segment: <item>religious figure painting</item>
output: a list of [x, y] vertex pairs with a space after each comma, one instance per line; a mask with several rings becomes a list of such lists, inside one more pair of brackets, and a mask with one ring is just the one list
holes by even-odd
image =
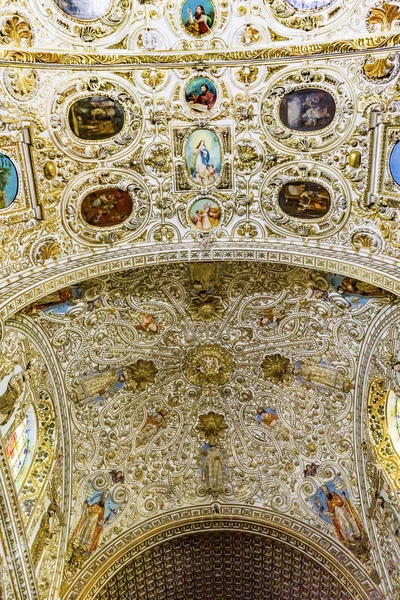
[[224, 463], [224, 450], [216, 445], [206, 443], [201, 447], [200, 454], [200, 470], [203, 483], [205, 485], [206, 491], [214, 495], [217, 495], [223, 491], [225, 475], [227, 467]]
[[283, 99], [280, 106], [280, 118], [284, 125], [290, 129], [298, 131], [308, 132], [320, 130], [328, 126], [332, 121], [335, 115], [336, 109], [335, 101], [329, 92], [319, 89], [300, 89], [289, 93]]
[[72, 551], [84, 556], [89, 555], [97, 550], [100, 544], [104, 528], [115, 518], [121, 506], [115, 502], [112, 496], [112, 488], [119, 483], [123, 483], [124, 477], [122, 471], [116, 471], [112, 473], [113, 480], [118, 472], [118, 481], [112, 484], [111, 489], [103, 491], [96, 491], [90, 483], [88, 493], [82, 507], [79, 520], [72, 534], [69, 545]]
[[400, 140], [394, 146], [391, 152], [389, 160], [389, 166], [390, 172], [393, 178], [398, 185], [400, 185]]
[[345, 298], [348, 302], [350, 308], [355, 308], [363, 306], [370, 298], [377, 297], [381, 297], [385, 295], [384, 290], [369, 283], [357, 280], [350, 277], [345, 277], [335, 274], [329, 274], [327, 277], [333, 289], [333, 291]]
[[107, 139], [112, 137], [119, 133], [122, 129], [124, 124], [124, 114], [120, 104], [105, 96], [94, 96], [82, 98], [73, 103], [69, 110], [68, 116], [69, 124], [74, 134], [81, 139], [90, 141]]
[[324, 187], [316, 183], [307, 181], [294, 181], [284, 185], [281, 189], [279, 195], [279, 206], [285, 213], [291, 216], [303, 219], [316, 219], [325, 216], [329, 211], [331, 204], [330, 194]]
[[181, 21], [186, 31], [193, 36], [200, 37], [209, 33], [214, 24], [215, 18], [215, 8], [213, 3], [209, 0], [202, 0], [202, 3], [200, 4], [193, 0], [187, 0], [182, 4], [181, 13]]
[[215, 200], [208, 198], [203, 198], [195, 201], [192, 205], [189, 212], [191, 221], [196, 229], [205, 232], [210, 231], [219, 225], [221, 220], [221, 208]]
[[11, 159], [0, 152], [0, 210], [3, 209], [8, 208], [16, 198], [18, 191], [18, 176], [16, 168]]
[[257, 410], [256, 418], [259, 424], [260, 425], [266, 428], [276, 426], [279, 418], [276, 409], [264, 406], [260, 406]]
[[220, 142], [217, 135], [213, 131], [206, 129], [198, 129], [190, 134], [187, 140], [185, 148], [185, 158], [188, 174], [192, 181], [203, 187], [208, 187], [215, 184], [221, 169], [221, 149]]
[[316, 494], [310, 498], [311, 506], [323, 520], [333, 526], [338, 539], [354, 551], [361, 550], [365, 545], [365, 541], [366, 535], [359, 516], [357, 512], [349, 498], [349, 494], [343, 481], [338, 475], [333, 480], [322, 485], [318, 488]]
[[111, 0], [54, 0], [59, 9], [66, 14], [72, 17], [84, 20], [95, 20], [105, 15], [111, 7]]
[[81, 207], [82, 218], [89, 224], [96, 227], [108, 227], [117, 225], [125, 221], [131, 215], [133, 207], [132, 199], [129, 193], [115, 188], [108, 188], [89, 193], [82, 202]]
[[217, 89], [210, 79], [203, 77], [196, 77], [187, 84], [185, 90], [185, 99], [188, 106], [193, 112], [201, 113], [205, 114], [213, 108], [217, 100]]

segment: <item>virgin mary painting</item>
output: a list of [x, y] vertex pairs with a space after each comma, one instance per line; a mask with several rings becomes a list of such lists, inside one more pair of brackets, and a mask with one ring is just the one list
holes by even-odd
[[203, 187], [208, 187], [213, 185], [218, 177], [221, 166], [221, 152], [219, 140], [215, 133], [209, 130], [203, 129], [194, 131], [189, 137], [186, 146], [186, 165], [189, 175], [194, 182]]

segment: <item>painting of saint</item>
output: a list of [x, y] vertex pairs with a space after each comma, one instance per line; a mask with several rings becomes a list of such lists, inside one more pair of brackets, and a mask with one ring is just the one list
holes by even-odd
[[322, 217], [328, 213], [331, 205], [331, 199], [328, 191], [320, 185], [316, 183], [305, 181], [295, 181], [284, 185], [279, 194], [279, 206], [285, 213], [291, 216], [303, 219], [314, 219]]
[[337, 538], [342, 542], [349, 546], [354, 550], [354, 546], [359, 545], [365, 538], [365, 533], [360, 518], [349, 499], [349, 495], [344, 483], [340, 477], [336, 476], [333, 480], [319, 487], [315, 495], [309, 499], [313, 508], [325, 522], [333, 525]]
[[202, 0], [202, 5], [193, 0], [186, 0], [183, 4], [181, 10], [181, 21], [186, 31], [193, 36], [199, 37], [209, 33], [214, 23], [215, 17], [215, 8], [213, 4], [210, 0]]
[[120, 104], [105, 96], [94, 96], [82, 98], [73, 103], [69, 110], [68, 116], [69, 124], [74, 134], [79, 138], [85, 140], [102, 140], [110, 138], [116, 135], [122, 130], [124, 123], [124, 114]]
[[194, 112], [207, 113], [214, 107], [217, 99], [217, 91], [215, 86], [211, 81], [211, 80], [205, 77], [197, 77], [188, 83], [185, 89], [185, 99], [189, 108]]
[[133, 207], [132, 199], [129, 193], [115, 188], [109, 188], [93, 192], [87, 195], [82, 202], [81, 209], [83, 219], [89, 224], [96, 227], [107, 227], [117, 225], [126, 220], [131, 214]]
[[209, 232], [220, 224], [221, 216], [221, 209], [215, 201], [211, 199], [199, 199], [194, 202], [190, 209], [190, 219], [194, 226], [199, 230], [203, 232]]
[[[72, 534], [69, 545], [70, 549], [80, 555], [87, 555], [96, 551], [100, 544], [104, 528], [115, 518], [120, 507], [113, 499], [110, 490], [102, 491], [96, 491], [90, 483], [88, 494], [83, 504], [80, 518]], [[124, 483], [119, 477], [119, 481], [113, 482], [112, 487], [118, 483]], [[115, 473], [122, 473], [122, 471], [115, 471]]]
[[0, 210], [3, 209], [8, 208], [16, 198], [18, 191], [18, 176], [16, 168], [12, 161], [5, 155], [0, 153]]
[[224, 455], [222, 449], [215, 445], [205, 443], [201, 448], [200, 452], [201, 458], [201, 471], [202, 479], [207, 491], [216, 495], [222, 492], [224, 487], [224, 479], [227, 468], [224, 464]]
[[54, 0], [59, 9], [66, 14], [73, 17], [84, 20], [92, 20], [97, 19], [105, 15], [111, 7], [111, 0]]
[[216, 134], [210, 130], [206, 129], [198, 129], [190, 134], [185, 145], [185, 158], [187, 171], [192, 181], [203, 187], [208, 187], [213, 185], [218, 177], [221, 169], [221, 148], [219, 140]]
[[328, 126], [332, 121], [335, 115], [336, 107], [333, 97], [326, 91], [319, 89], [300, 89], [289, 93], [283, 99], [280, 106], [280, 119], [286, 127], [293, 130], [307, 132], [320, 130]]
[[276, 409], [264, 406], [260, 406], [257, 410], [257, 414], [256, 418], [259, 424], [266, 428], [276, 426], [279, 418]]

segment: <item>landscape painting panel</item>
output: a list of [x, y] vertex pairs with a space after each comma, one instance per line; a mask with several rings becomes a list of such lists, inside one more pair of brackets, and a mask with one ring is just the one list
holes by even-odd
[[110, 138], [119, 133], [123, 127], [124, 121], [124, 114], [120, 105], [109, 98], [104, 96], [95, 96], [81, 99], [75, 102], [70, 108], [68, 116], [70, 126], [74, 134], [78, 137], [85, 140], [98, 140]]
[[304, 132], [320, 130], [328, 126], [332, 121], [335, 115], [336, 107], [333, 97], [326, 91], [319, 89], [301, 89], [292, 92], [285, 96], [280, 107], [280, 118], [284, 125], [290, 129]]
[[301, 181], [295, 181], [287, 184], [282, 187], [279, 196], [279, 204], [282, 210], [288, 215], [304, 219], [313, 219], [323, 217], [329, 211], [331, 203], [329, 192], [319, 184], [313, 182]]

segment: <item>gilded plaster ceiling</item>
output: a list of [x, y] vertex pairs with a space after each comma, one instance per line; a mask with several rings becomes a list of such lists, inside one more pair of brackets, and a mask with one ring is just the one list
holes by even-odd
[[[398, 339], [400, 157], [399, 48], [400, 3], [380, 0], [205, 0], [200, 6], [191, 0], [4, 0], [0, 4], [0, 353], [0, 544], [1, 600], [168, 598], [215, 600], [226, 598], [394, 600], [400, 598], [400, 453]], [[28, 452], [31, 467], [15, 478], [7, 447], [25, 418], [37, 438], [35, 449]]]

